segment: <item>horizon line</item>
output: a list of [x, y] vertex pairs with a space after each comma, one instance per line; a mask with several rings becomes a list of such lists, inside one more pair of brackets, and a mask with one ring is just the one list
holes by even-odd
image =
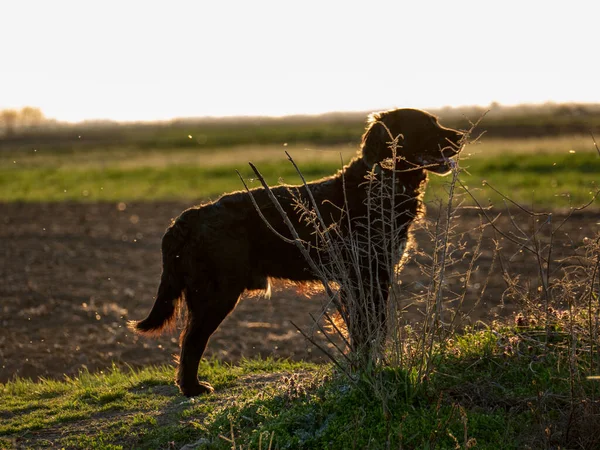
[[[241, 119], [245, 120], [258, 119], [281, 119], [304, 118], [339, 115], [363, 115], [397, 108], [399, 106], [364, 109], [330, 110], [315, 112], [306, 112], [271, 114], [240, 114], [236, 113], [226, 114], [212, 114], [185, 115], [151, 119], [133, 119], [123, 120], [99, 117], [89, 118], [78, 120], [66, 120], [45, 115], [44, 110], [40, 107], [29, 105], [18, 107], [0, 107], [0, 112], [12, 110], [19, 111], [25, 108], [31, 108], [38, 109], [44, 116], [44, 122], [60, 125], [77, 125], [89, 123], [105, 124], [142, 124], [165, 123], [181, 121], [212, 121]], [[468, 104], [435, 106], [420, 108], [415, 108], [435, 112], [447, 112], [452, 111], [458, 113], [462, 110], [487, 110], [491, 112], [495, 109], [502, 110], [525, 108], [536, 108], [569, 106], [574, 107], [578, 106], [585, 107], [600, 107], [600, 102], [563, 101], [555, 101], [550, 100], [541, 102], [511, 103], [504, 103], [493, 101], [487, 104]], [[411, 106], [400, 106], [409, 108]]]

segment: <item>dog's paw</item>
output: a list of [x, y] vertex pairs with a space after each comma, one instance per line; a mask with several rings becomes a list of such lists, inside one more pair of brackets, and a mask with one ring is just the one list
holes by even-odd
[[192, 385], [180, 385], [180, 390], [183, 395], [187, 397], [193, 397], [201, 395], [208, 394], [214, 392], [214, 388], [210, 384], [206, 382], [200, 381]]

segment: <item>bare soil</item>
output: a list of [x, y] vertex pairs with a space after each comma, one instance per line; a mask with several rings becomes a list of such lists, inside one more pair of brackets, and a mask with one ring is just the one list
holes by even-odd
[[[76, 375], [81, 369], [104, 370], [112, 365], [137, 367], [148, 364], [170, 364], [178, 350], [178, 338], [175, 334], [149, 339], [132, 334], [126, 327], [127, 320], [144, 318], [151, 306], [161, 271], [160, 240], [166, 227], [188, 204], [172, 202], [125, 203], [18, 203], [0, 204], [0, 383], [17, 376], [58, 378]], [[245, 298], [212, 337], [206, 356], [233, 362], [243, 357], [270, 356], [317, 361], [328, 360], [323, 354], [304, 339], [289, 321], [310, 332], [314, 331], [309, 313], [319, 314], [324, 295], [320, 294], [308, 297], [292, 287], [275, 285], [271, 299]], [[593, 235], [599, 228], [599, 211], [575, 213], [561, 229], [554, 244], [557, 256], [581, 245], [584, 237]], [[505, 286], [500, 269], [496, 264], [481, 303], [469, 314], [470, 321], [488, 320], [496, 314], [510, 315], [518, 306], [501, 301]], [[530, 257], [509, 240], [497, 236], [506, 265], [535, 284], [537, 269]], [[468, 288], [467, 307], [474, 305], [477, 293], [484, 284], [494, 253], [493, 233], [490, 228], [485, 234], [482, 254]], [[424, 289], [427, 280], [414, 260], [402, 271], [403, 289], [407, 296]], [[475, 246], [480, 219], [475, 211], [465, 211], [457, 221], [458, 231], [466, 233], [466, 250]], [[517, 226], [531, 230], [531, 220], [522, 216], [512, 222], [505, 213], [496, 221], [500, 228], [518, 234]], [[431, 254], [433, 243], [423, 229], [417, 231], [417, 241], [424, 252]], [[449, 278], [450, 285], [460, 286], [461, 272], [467, 269], [468, 259], [451, 270], [458, 276]], [[558, 225], [565, 215], [558, 213], [551, 218], [554, 225]], [[418, 312], [412, 312], [409, 320], [419, 321]], [[539, 233], [542, 239], [547, 239], [547, 233]]]

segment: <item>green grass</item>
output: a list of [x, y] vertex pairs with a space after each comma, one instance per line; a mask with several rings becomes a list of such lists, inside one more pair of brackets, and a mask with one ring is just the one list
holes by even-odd
[[181, 397], [172, 382], [174, 372], [172, 367], [151, 367], [138, 371], [122, 371], [114, 368], [106, 373], [92, 374], [85, 372], [75, 378], [64, 381], [45, 380], [35, 383], [28, 380], [18, 379], [0, 386], [0, 448], [17, 448], [37, 447], [45, 445], [81, 448], [164, 448], [170, 441], [189, 442], [198, 434], [195, 421], [202, 420], [201, 411], [205, 410], [205, 415], [216, 404], [222, 408], [240, 388], [236, 386], [245, 380], [256, 378], [260, 375], [277, 378], [281, 372], [316, 370], [314, 365], [282, 361], [256, 360], [232, 367], [214, 362], [201, 364], [200, 375], [210, 380], [222, 394], [199, 402]]
[[[333, 173], [341, 167], [340, 156], [347, 162], [355, 152], [354, 147], [344, 146], [309, 148], [301, 146], [251, 146], [246, 149], [240, 148], [204, 150], [151, 149], [143, 150], [126, 148], [105, 150], [99, 148], [71, 153], [40, 150], [4, 151], [0, 153], [0, 201], [112, 201], [181, 199], [191, 201], [216, 197], [225, 192], [244, 188], [234, 170], [240, 170], [246, 179], [255, 177], [246, 163], [250, 160], [257, 165], [270, 184], [276, 184], [280, 179], [293, 184], [301, 182], [283, 153], [287, 149], [297, 162], [307, 179], [315, 179]], [[461, 164], [468, 170], [460, 177], [481, 203], [499, 203], [503, 199], [486, 185], [484, 181], [521, 203], [543, 207], [564, 207], [575, 206], [588, 202], [598, 187], [600, 160], [589, 138], [581, 137], [553, 139], [490, 140], [467, 148]], [[443, 189], [449, 178], [432, 176], [427, 199], [443, 197]]]
[[[0, 170], [0, 199], [6, 201], [52, 201], [75, 200], [103, 201], [126, 200], [194, 199], [214, 197], [227, 191], [243, 189], [243, 185], [234, 170], [238, 169], [246, 179], [256, 177], [247, 165], [241, 164], [208, 168], [184, 166], [122, 168], [90, 169], [85, 170], [36, 168], [22, 170], [6, 171]], [[295, 170], [291, 165], [282, 165], [271, 163], [259, 164], [260, 170], [270, 184], [276, 184], [279, 178], [298, 180]], [[306, 178], [312, 179], [321, 177], [336, 170], [335, 165], [322, 165], [318, 163], [310, 163], [301, 167]], [[260, 186], [260, 182], [250, 182], [250, 187]]]
[[[600, 187], [600, 179], [598, 175], [600, 168], [600, 156], [591, 152], [540, 154], [506, 154], [502, 156], [479, 157], [463, 160], [462, 165], [467, 170], [461, 177], [461, 181], [469, 188], [481, 203], [501, 204], [502, 196], [490, 189], [489, 185], [515, 201], [527, 205], [538, 207], [560, 207], [564, 208], [581, 205], [589, 202]], [[599, 198], [595, 200], [595, 205], [600, 206]], [[434, 180], [433, 185], [439, 184], [440, 180]]]
[[[249, 360], [235, 366], [224, 365], [214, 361], [201, 363], [200, 376], [210, 381], [216, 388], [215, 394], [190, 400], [182, 397], [172, 383], [173, 367], [152, 367], [137, 371], [112, 370], [97, 374], [82, 373], [78, 377], [64, 381], [46, 380], [39, 382], [18, 379], [0, 386], [0, 448], [38, 448], [42, 446], [109, 449], [132, 448], [177, 448], [193, 442], [200, 448], [230, 449], [232, 436], [238, 448], [268, 448], [267, 443], [273, 438], [273, 448], [345, 449], [350, 448], [386, 448], [387, 442], [393, 448], [464, 448], [469, 441], [479, 449], [541, 448], [561, 436], [546, 436], [545, 429], [559, 430], [568, 414], [572, 389], [567, 361], [559, 342], [541, 354], [538, 346], [531, 350], [532, 335], [528, 330], [498, 330], [470, 331], [454, 340], [437, 363], [437, 369], [427, 382], [416, 383], [412, 374], [396, 369], [387, 369], [381, 374], [388, 407], [385, 412], [367, 377], [355, 384], [335, 373], [331, 367], [271, 360]], [[598, 387], [596, 382], [577, 379], [576, 394], [592, 395]], [[508, 354], [501, 342], [511, 341], [517, 347], [519, 338], [523, 341], [519, 350]], [[573, 428], [572, 440], [577, 438], [580, 423]]]

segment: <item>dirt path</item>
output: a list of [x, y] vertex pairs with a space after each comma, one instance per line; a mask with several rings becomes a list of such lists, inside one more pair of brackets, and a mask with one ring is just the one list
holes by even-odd
[[[160, 239], [169, 220], [190, 205], [174, 202], [155, 202], [130, 204], [0, 204], [0, 383], [16, 375], [34, 378], [74, 375], [81, 369], [102, 370], [114, 363], [120, 366], [170, 363], [178, 348], [177, 335], [166, 335], [154, 340], [139, 337], [126, 330], [126, 320], [143, 318], [152, 304], [160, 273]], [[310, 330], [310, 313], [319, 313], [322, 296], [307, 298], [290, 288], [275, 288], [271, 299], [244, 299], [211, 339], [207, 355], [229, 361], [257, 355], [324, 361], [325, 357], [304, 340], [291, 324], [290, 319], [304, 329]], [[568, 250], [599, 229], [597, 213], [576, 214], [561, 230], [558, 251]], [[498, 302], [505, 287], [499, 271], [495, 271], [483, 303], [471, 317], [473, 321], [498, 311]], [[535, 267], [528, 263], [515, 246], [503, 240], [504, 251], [514, 256], [511, 265], [525, 276], [535, 278]], [[402, 273], [403, 285], [407, 292], [418, 291], [426, 280], [413, 261]], [[477, 263], [481, 267], [472, 280], [473, 285], [482, 282], [493, 255], [491, 241], [486, 240], [484, 253]], [[457, 223], [462, 231], [475, 230], [480, 222], [477, 214], [465, 212]], [[421, 230], [418, 234], [419, 245], [431, 252], [431, 241]], [[512, 227], [506, 218], [500, 218], [500, 226]], [[471, 235], [468, 245], [475, 245]]]

